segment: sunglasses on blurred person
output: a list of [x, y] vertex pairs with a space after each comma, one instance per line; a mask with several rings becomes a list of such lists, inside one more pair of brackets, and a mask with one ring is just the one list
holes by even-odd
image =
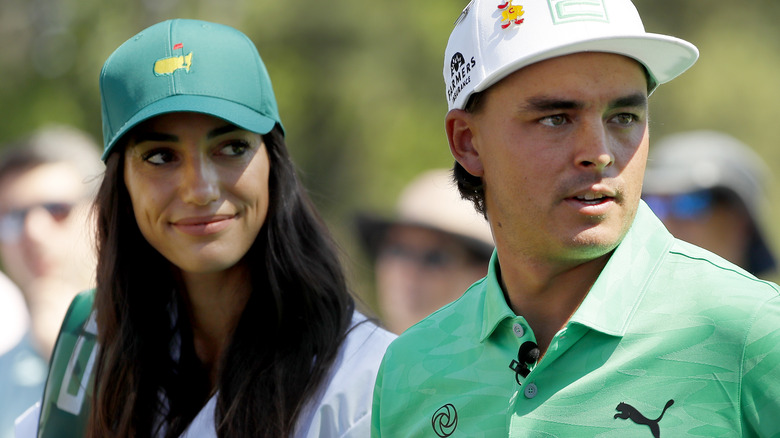
[[724, 190], [710, 189], [674, 195], [645, 195], [641, 197], [656, 215], [663, 221], [669, 219], [693, 221], [701, 219], [709, 215], [716, 206], [729, 205], [736, 202], [735, 196]]
[[48, 213], [56, 223], [63, 223], [70, 215], [77, 203], [59, 202], [47, 202], [10, 210], [0, 215], [0, 242], [5, 243], [16, 243], [21, 237], [23, 232], [26, 219], [29, 213], [38, 209], [42, 209]]
[[391, 242], [380, 247], [378, 254], [378, 259], [392, 259], [408, 263], [413, 264], [424, 270], [433, 271], [444, 271], [472, 264], [486, 263], [487, 261], [471, 250], [456, 244], [439, 246], [417, 247], [412, 247], [406, 244], [399, 242]]
[[384, 258], [390, 258], [403, 260], [414, 263], [427, 270], [434, 270], [445, 269], [453, 265], [457, 262], [456, 258], [446, 250], [442, 248], [431, 248], [424, 250], [412, 248], [399, 244], [389, 244], [380, 250], [379, 257]]

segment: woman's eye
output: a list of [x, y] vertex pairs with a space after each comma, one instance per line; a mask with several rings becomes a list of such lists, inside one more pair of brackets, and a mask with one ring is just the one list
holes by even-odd
[[244, 154], [249, 149], [250, 145], [246, 141], [240, 140], [236, 140], [228, 143], [223, 146], [219, 151], [220, 154], [230, 156], [239, 156]]
[[552, 126], [560, 126], [566, 123], [567, 120], [565, 115], [551, 115], [553, 116], [548, 116], [541, 119], [540, 121], [543, 125]]
[[153, 150], [146, 153], [142, 156], [143, 160], [152, 164], [157, 165], [161, 165], [173, 161], [174, 157], [173, 153], [168, 150], [161, 150]]

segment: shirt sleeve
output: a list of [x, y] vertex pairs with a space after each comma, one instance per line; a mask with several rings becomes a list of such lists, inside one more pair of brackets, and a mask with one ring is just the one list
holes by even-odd
[[780, 296], [775, 296], [761, 306], [755, 316], [746, 337], [742, 366], [742, 377], [741, 404], [743, 436], [770, 437], [780, 437], [780, 372]]
[[355, 422], [355, 424], [342, 434], [339, 438], [365, 438], [369, 436], [370, 426], [370, 413], [367, 413]]
[[37, 430], [38, 420], [40, 416], [40, 402], [38, 402], [28, 409], [20, 416], [15, 421], [15, 438], [35, 438], [37, 435]]
[[361, 322], [366, 319], [358, 313], [354, 320], [357, 324], [350, 331], [342, 346], [338, 357], [334, 363], [328, 377], [322, 384], [321, 394], [311, 400], [300, 417], [296, 436], [319, 437], [365, 438], [369, 436], [373, 390], [377, 373], [386, 348], [396, 336], [369, 322]]

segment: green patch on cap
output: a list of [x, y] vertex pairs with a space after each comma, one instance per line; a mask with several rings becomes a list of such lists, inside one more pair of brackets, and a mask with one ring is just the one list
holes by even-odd
[[549, 5], [554, 24], [561, 24], [582, 21], [597, 21], [609, 23], [609, 19], [607, 13], [603, 0], [548, 0]]

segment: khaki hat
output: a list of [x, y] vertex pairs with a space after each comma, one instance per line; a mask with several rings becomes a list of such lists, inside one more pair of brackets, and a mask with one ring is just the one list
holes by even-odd
[[391, 226], [398, 225], [414, 226], [436, 230], [452, 236], [459, 240], [476, 254], [487, 259], [492, 253], [494, 246], [492, 235], [486, 219], [475, 210], [471, 202], [462, 199], [452, 178], [452, 170], [442, 169], [435, 169], [423, 173], [406, 186], [400, 195], [396, 205], [396, 213], [394, 218], [387, 218], [365, 213], [358, 214], [356, 218], [359, 236], [369, 253], [374, 257], [385, 231]]

